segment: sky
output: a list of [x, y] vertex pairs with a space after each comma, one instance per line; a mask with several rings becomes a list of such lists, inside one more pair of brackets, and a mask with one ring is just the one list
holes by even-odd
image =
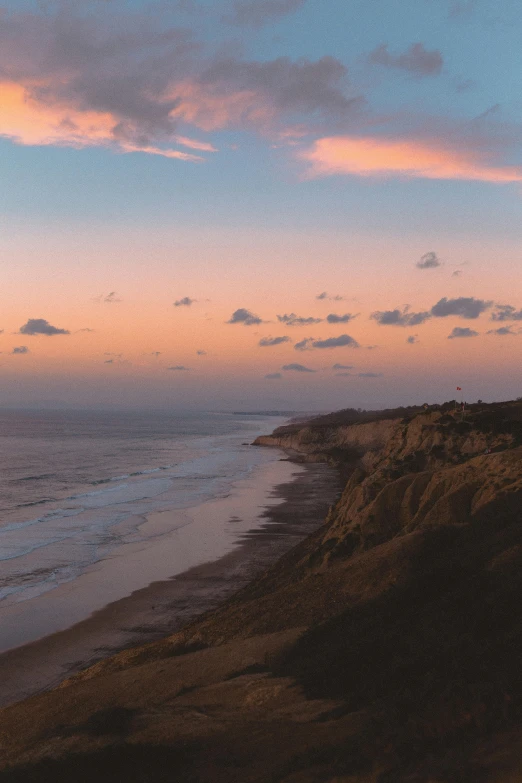
[[8, 0], [0, 6], [0, 406], [60, 406], [222, 410], [326, 410], [349, 407], [373, 408], [439, 402], [462, 396], [469, 401], [522, 397], [522, 286], [520, 282], [522, 223], [522, 107], [519, 88], [522, 21], [516, 0], [81, 0]]

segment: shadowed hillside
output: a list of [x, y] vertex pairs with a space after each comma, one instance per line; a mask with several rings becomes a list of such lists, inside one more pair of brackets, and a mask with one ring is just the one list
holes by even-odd
[[356, 783], [516, 783], [522, 775], [522, 402], [472, 405], [464, 414], [451, 402], [443, 406], [378, 412], [343, 411], [282, 428], [256, 443], [286, 448], [308, 460], [327, 460], [341, 467], [347, 483], [322, 527], [286, 555], [276, 565], [221, 606], [165, 640], [112, 657], [70, 679], [58, 689], [1, 711], [3, 781], [44, 781], [52, 779], [152, 781], [256, 781]]

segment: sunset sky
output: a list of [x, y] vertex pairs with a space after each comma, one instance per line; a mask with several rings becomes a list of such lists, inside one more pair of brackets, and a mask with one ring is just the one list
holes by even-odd
[[5, 0], [0, 11], [0, 244], [2, 271], [0, 323], [0, 406], [76, 405], [225, 410], [258, 409], [313, 410], [434, 402], [454, 398], [457, 384], [468, 401], [522, 397], [522, 105], [520, 99], [522, 20], [517, 0], [98, 0]]

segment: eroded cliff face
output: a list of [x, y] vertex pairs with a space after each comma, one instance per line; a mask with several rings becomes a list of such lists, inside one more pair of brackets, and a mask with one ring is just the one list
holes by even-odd
[[[522, 459], [522, 402], [471, 413], [468, 419], [441, 411], [336, 426], [320, 423], [282, 429], [257, 443], [292, 449], [311, 459], [329, 460], [343, 467], [347, 484], [324, 524], [259, 578], [223, 604], [163, 641], [113, 656], [63, 684], [61, 688], [4, 711], [4, 746], [10, 749], [10, 764], [28, 763], [16, 780], [46, 781], [68, 771], [112, 763], [109, 776], [97, 773], [88, 779], [163, 780], [163, 770], [196, 783], [258, 783], [261, 779], [288, 783], [476, 783], [512, 783], [522, 780]], [[116, 740], [114, 723], [128, 721]], [[9, 769], [0, 780], [10, 782]]]

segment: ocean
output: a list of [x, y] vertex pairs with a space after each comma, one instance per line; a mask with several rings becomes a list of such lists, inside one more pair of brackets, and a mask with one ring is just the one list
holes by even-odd
[[[69, 411], [2, 411], [0, 415], [0, 650], [2, 646], [2, 612], [24, 601], [38, 605], [38, 598], [79, 577], [95, 564], [108, 558], [128, 544], [147, 544], [147, 537], [158, 537], [158, 529], [145, 523], [152, 512], [193, 508], [211, 499], [227, 497], [234, 483], [250, 475], [262, 466], [279, 458], [279, 454], [271, 450], [251, 448], [249, 444], [257, 435], [270, 432], [284, 421], [283, 417], [211, 413], [202, 414]], [[30, 616], [30, 604], [24, 614]]]

